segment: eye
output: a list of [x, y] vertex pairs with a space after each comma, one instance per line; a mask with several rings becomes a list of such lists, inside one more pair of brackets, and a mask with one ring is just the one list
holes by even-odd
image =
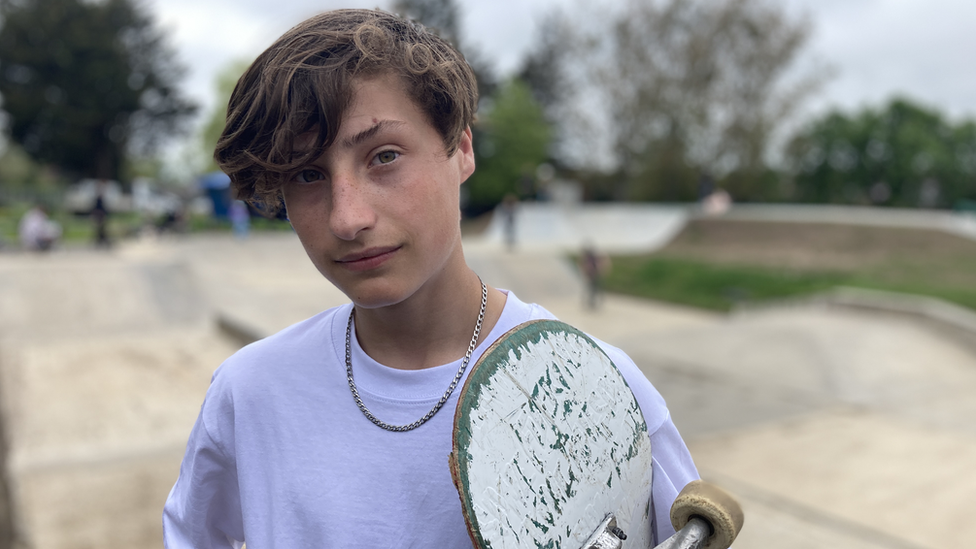
[[374, 165], [379, 164], [379, 165], [388, 164], [394, 161], [400, 156], [399, 152], [392, 150], [386, 150], [378, 153], [374, 158], [373, 163]]
[[298, 172], [294, 177], [294, 182], [307, 184], [322, 180], [325, 176], [319, 170], [311, 169], [305, 169]]

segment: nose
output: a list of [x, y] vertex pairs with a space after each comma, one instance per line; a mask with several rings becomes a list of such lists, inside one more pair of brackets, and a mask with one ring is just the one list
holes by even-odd
[[370, 189], [352, 174], [333, 174], [331, 185], [331, 192], [332, 196], [329, 223], [330, 230], [337, 238], [349, 241], [353, 240], [363, 231], [374, 227], [376, 220], [376, 213], [372, 206]]

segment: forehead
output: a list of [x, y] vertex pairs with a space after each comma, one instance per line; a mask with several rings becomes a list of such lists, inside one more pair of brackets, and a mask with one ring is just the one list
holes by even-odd
[[[393, 74], [370, 75], [353, 78], [349, 86], [349, 101], [341, 113], [333, 135], [327, 136], [331, 142], [328, 147], [323, 148], [323, 152], [338, 147], [348, 147], [357, 144], [374, 135], [406, 126], [435, 133], [440, 138], [439, 134], [427, 115], [409, 92], [406, 84], [401, 77]], [[319, 134], [319, 127], [314, 127], [296, 138], [294, 151], [299, 152], [314, 152]]]
[[356, 77], [350, 84], [350, 100], [341, 117], [339, 131], [340, 135], [346, 131], [344, 127], [351, 121], [364, 116], [374, 116], [373, 113], [404, 117], [420, 114], [422, 116], [421, 108], [409, 93], [406, 83], [398, 76], [390, 74], [382, 74], [374, 76]]

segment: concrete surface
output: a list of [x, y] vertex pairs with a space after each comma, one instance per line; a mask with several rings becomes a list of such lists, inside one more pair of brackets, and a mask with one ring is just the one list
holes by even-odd
[[[520, 249], [557, 250], [578, 251], [585, 242], [608, 252], [629, 252], [651, 250], [664, 245], [682, 229], [693, 209], [686, 205], [655, 205], [632, 203], [595, 203], [525, 202], [517, 205], [514, 229]], [[497, 245], [507, 241], [504, 215], [494, 215], [482, 238], [476, 239]]]
[[184, 263], [164, 254], [133, 258], [121, 250], [113, 253], [59, 252], [46, 256], [0, 255], [0, 395], [8, 453], [5, 474], [12, 502], [17, 547], [55, 548], [160, 547], [160, 507], [175, 478], [188, 434], [215, 366], [237, 349], [215, 327], [201, 288]]
[[808, 204], [739, 204], [733, 206], [723, 217], [739, 220], [815, 223], [829, 223], [938, 230], [976, 240], [976, 217], [973, 213], [917, 208], [902, 208]]
[[[579, 250], [585, 242], [609, 252], [618, 253], [650, 251], [663, 246], [682, 229], [689, 219], [709, 216], [694, 204], [600, 203], [557, 202], [525, 202], [517, 205], [515, 220], [516, 241], [522, 250], [560, 250], [572, 252]], [[936, 230], [976, 240], [976, 215], [970, 213], [910, 208], [786, 204], [735, 204], [720, 217], [732, 220], [839, 224]], [[498, 246], [505, 242], [506, 232], [504, 215], [495, 215], [479, 241]]]
[[[482, 239], [465, 242], [469, 263], [489, 283], [546, 306], [560, 318], [628, 352], [661, 391], [705, 478], [718, 483], [741, 498], [747, 516], [736, 548], [960, 548], [976, 537], [976, 472], [976, 352], [928, 324], [911, 319], [811, 304], [722, 315], [619, 296], [606, 296], [596, 312], [584, 309], [581, 284], [570, 262], [540, 247], [506, 252], [498, 242]], [[137, 548], [160, 547], [160, 508], [177, 474], [183, 447], [213, 370], [240, 344], [217, 327], [216, 318], [225, 318], [253, 333], [270, 333], [346, 299], [315, 272], [293, 234], [257, 235], [243, 243], [224, 236], [132, 242], [110, 252], [62, 251], [46, 256], [7, 254], [0, 256], [0, 396], [9, 451], [6, 468], [21, 548]]]

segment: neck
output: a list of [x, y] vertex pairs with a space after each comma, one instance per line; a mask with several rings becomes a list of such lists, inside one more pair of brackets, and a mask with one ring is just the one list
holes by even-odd
[[[465, 267], [463, 276], [454, 277], [450, 285], [443, 284], [421, 289], [405, 301], [388, 307], [368, 309], [357, 306], [355, 319], [357, 338], [364, 351], [378, 362], [390, 367], [409, 370], [423, 369], [450, 363], [463, 357], [467, 351], [480, 313], [482, 297], [481, 282], [474, 272]], [[496, 289], [488, 288], [488, 298], [479, 341], [488, 335], [504, 308], [505, 296]]]

